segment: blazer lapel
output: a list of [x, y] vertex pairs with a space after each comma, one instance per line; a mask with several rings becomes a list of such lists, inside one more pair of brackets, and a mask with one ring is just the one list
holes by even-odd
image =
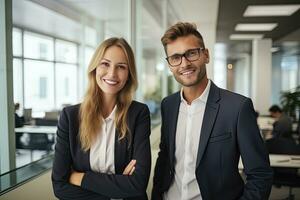
[[175, 142], [177, 122], [178, 118], [180, 103], [180, 95], [179, 91], [175, 96], [173, 100], [170, 101], [174, 102], [168, 109], [167, 111], [166, 109], [165, 115], [165, 117], [168, 112], [167, 119], [162, 119], [167, 123], [169, 124], [169, 131], [167, 130], [170, 134], [169, 137], [169, 154], [170, 162], [171, 166], [174, 166], [175, 152]]
[[123, 172], [124, 164], [126, 164], [126, 160], [127, 146], [127, 139], [126, 137], [121, 140], [118, 139], [119, 135], [118, 131], [115, 131], [115, 149], [114, 153], [115, 159], [114, 158], [115, 166], [115, 173], [118, 174], [122, 174]]
[[206, 105], [205, 111], [202, 124], [200, 139], [198, 150], [196, 165], [196, 169], [198, 167], [202, 158], [208, 142], [216, 118], [218, 113], [219, 107], [219, 103], [216, 103], [219, 101], [220, 97], [220, 90], [212, 81], [208, 98]]

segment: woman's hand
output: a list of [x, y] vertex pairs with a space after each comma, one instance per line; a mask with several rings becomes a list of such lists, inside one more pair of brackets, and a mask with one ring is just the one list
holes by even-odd
[[81, 186], [82, 178], [83, 180], [84, 173], [79, 172], [75, 171], [72, 171], [70, 176], [69, 181], [70, 183], [77, 186]]
[[[84, 173], [79, 172], [75, 171], [72, 171], [70, 176], [69, 181], [70, 183], [77, 186], [81, 186], [82, 178], [83, 180]], [[130, 160], [132, 161], [128, 164], [123, 172], [123, 175], [132, 175], [135, 169], [136, 161], [137, 160]]]
[[131, 160], [129, 164], [128, 164], [123, 172], [123, 175], [132, 175], [135, 169], [136, 161], [137, 160]]

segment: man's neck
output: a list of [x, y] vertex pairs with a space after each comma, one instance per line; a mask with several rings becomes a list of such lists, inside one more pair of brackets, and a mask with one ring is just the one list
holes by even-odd
[[204, 91], [208, 83], [208, 79], [205, 77], [199, 84], [194, 86], [188, 87], [183, 87], [183, 96], [185, 100], [186, 100], [189, 105], [193, 102], [192, 101], [199, 97]]

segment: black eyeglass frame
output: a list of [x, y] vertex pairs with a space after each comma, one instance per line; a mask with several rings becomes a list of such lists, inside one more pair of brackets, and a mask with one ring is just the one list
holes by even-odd
[[[169, 56], [165, 58], [170, 66], [172, 67], [176, 67], [180, 65], [182, 62], [182, 57], [186, 57], [184, 58], [189, 61], [190, 62], [191, 62], [195, 61], [199, 59], [201, 54], [199, 53], [204, 50], [206, 49], [204, 47], [200, 47], [198, 48], [190, 49], [185, 52], [182, 54], [176, 54]], [[180, 63], [176, 65], [174, 65], [170, 64], [169, 59], [171, 57], [175, 55], [179, 55], [180, 57]], [[194, 51], [192, 50], [197, 50], [198, 55], [197, 59], [191, 60], [187, 58], [187, 53], [191, 52], [189, 51]]]

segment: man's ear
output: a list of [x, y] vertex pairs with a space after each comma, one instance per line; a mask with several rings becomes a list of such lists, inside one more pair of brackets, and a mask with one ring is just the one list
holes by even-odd
[[206, 53], [205, 51], [206, 56], [205, 63], [208, 64], [209, 62], [209, 52], [206, 48]]

